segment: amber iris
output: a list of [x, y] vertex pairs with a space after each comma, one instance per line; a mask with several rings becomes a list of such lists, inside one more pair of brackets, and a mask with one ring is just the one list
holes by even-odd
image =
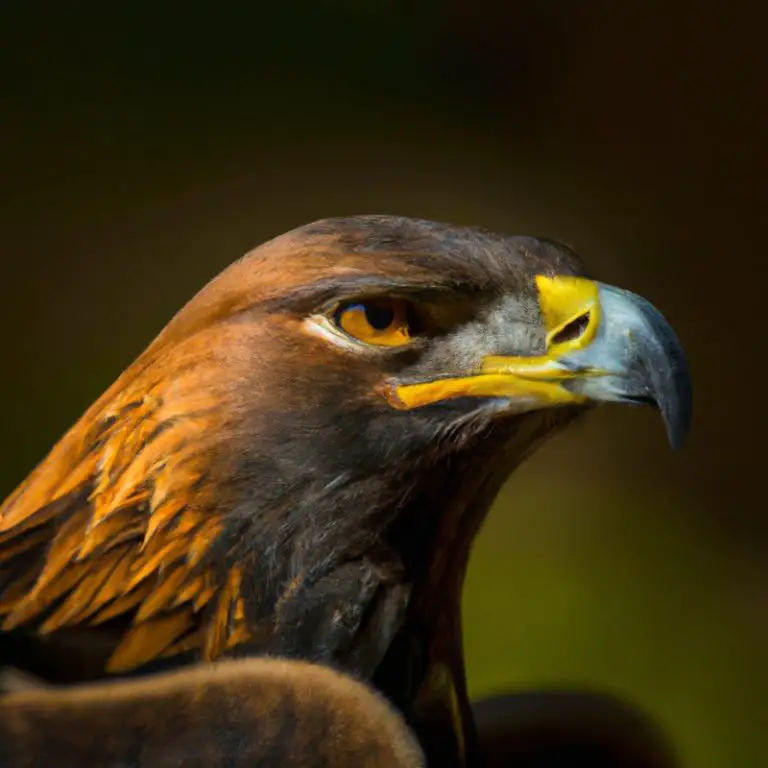
[[337, 327], [356, 340], [372, 345], [393, 347], [407, 344], [411, 339], [411, 331], [409, 319], [409, 303], [403, 300], [382, 298], [345, 304], [336, 310], [334, 320]]

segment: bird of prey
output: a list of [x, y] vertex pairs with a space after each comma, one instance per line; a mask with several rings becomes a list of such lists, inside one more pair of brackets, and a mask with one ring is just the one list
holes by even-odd
[[134, 679], [26, 692], [0, 698], [0, 764], [6, 768], [64, 765], [127, 766], [227, 766], [231, 768], [283, 768], [287, 765], [308, 768], [425, 768], [422, 751], [400, 714], [373, 688], [329, 667], [296, 660], [253, 658], [199, 665]]
[[465, 682], [460, 625], [460, 595], [472, 543], [503, 481], [537, 446], [595, 405], [609, 401], [658, 407], [673, 447], [681, 445], [691, 417], [691, 384], [681, 344], [658, 310], [636, 294], [590, 279], [572, 248], [559, 242], [394, 216], [366, 215], [317, 221], [277, 237], [233, 263], [198, 293], [82, 417], [0, 508], [0, 656], [3, 661], [53, 682], [79, 682], [111, 675], [133, 675], [192, 661], [258, 654], [307, 659], [336, 666], [370, 682], [403, 712], [435, 765], [463, 765], [477, 750]]

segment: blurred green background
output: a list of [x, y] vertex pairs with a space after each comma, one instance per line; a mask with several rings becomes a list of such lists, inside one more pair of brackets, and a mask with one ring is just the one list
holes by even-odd
[[189, 297], [228, 262], [273, 235], [319, 217], [355, 213], [399, 213], [563, 239], [577, 246], [596, 276], [648, 296], [671, 321], [689, 351], [695, 388], [695, 419], [689, 443], [680, 455], [668, 451], [659, 417], [647, 411], [606, 407], [541, 450], [510, 480], [476, 546], [466, 588], [464, 623], [472, 693], [555, 684], [589, 686], [617, 693], [648, 708], [673, 735], [689, 765], [704, 768], [756, 768], [765, 761], [767, 706], [768, 525], [762, 484], [765, 462], [761, 356], [766, 328], [764, 239], [766, 154], [764, 23], [733, 5], [590, 2], [365, 2], [185, 3], [5, 2], [0, 10], [0, 176], [4, 190], [0, 214], [2, 361], [0, 365], [0, 495], [8, 493]]

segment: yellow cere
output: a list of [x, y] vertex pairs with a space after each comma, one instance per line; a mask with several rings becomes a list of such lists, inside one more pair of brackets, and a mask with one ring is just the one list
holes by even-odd
[[[548, 277], [537, 274], [536, 283], [539, 293], [540, 308], [547, 332], [547, 349], [550, 356], [555, 357], [561, 352], [586, 347], [593, 339], [600, 322], [599, 288], [596, 282], [583, 278], [562, 276]], [[587, 318], [584, 330], [577, 336], [558, 343], [558, 337], [573, 323], [583, 317]]]

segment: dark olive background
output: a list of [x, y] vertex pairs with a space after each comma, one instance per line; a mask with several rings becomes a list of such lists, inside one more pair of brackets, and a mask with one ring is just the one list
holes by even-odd
[[671, 731], [690, 765], [711, 768], [759, 765], [765, 749], [768, 618], [763, 429], [766, 268], [762, 252], [766, 155], [764, 20], [734, 4], [708, 11], [706, 4], [586, 2], [294, 2], [217, 4], [196, 2], [4, 2], [0, 13], [0, 179], [0, 327], [2, 331], [0, 496], [10, 491], [199, 286], [247, 249], [291, 227], [324, 216], [369, 212], [406, 214], [563, 239], [576, 245], [598, 277], [644, 294], [666, 314], [689, 351], [695, 390], [695, 418], [688, 446], [679, 455], [668, 451], [659, 417], [649, 411], [606, 407], [541, 450], [511, 479], [476, 545], [466, 589], [465, 628], [472, 692], [560, 683], [597, 686], [646, 706]]

